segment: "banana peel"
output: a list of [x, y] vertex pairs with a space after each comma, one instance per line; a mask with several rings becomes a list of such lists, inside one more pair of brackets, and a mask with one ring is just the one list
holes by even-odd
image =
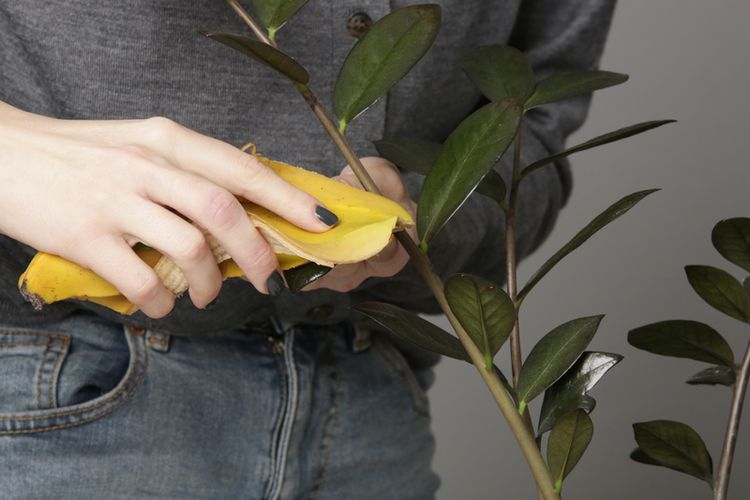
[[[387, 245], [393, 232], [413, 226], [414, 222], [409, 212], [396, 202], [382, 196], [355, 188], [308, 170], [264, 157], [252, 149], [251, 154], [286, 181], [312, 195], [339, 217], [339, 224], [323, 233], [308, 232], [290, 223], [278, 215], [256, 204], [240, 199], [248, 217], [273, 248], [282, 270], [289, 270], [309, 262], [330, 267], [340, 264], [360, 262], [377, 254]], [[38, 252], [19, 279], [18, 285], [23, 296], [37, 309], [41, 309], [44, 305], [68, 299], [81, 299], [100, 304], [122, 314], [132, 314], [138, 309], [112, 285], [92, 271], [56, 255]], [[155, 271], [167, 288], [178, 296], [189, 287], [184, 275], [171, 259], [153, 248], [139, 244], [134, 247], [135, 253]], [[207, 239], [224, 279], [244, 276], [243, 272], [212, 236], [206, 232]]]

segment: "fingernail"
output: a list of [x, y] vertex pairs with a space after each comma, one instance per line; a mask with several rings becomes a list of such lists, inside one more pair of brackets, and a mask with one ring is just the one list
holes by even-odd
[[285, 285], [282, 277], [278, 271], [274, 271], [268, 279], [267, 284], [268, 291], [271, 296], [278, 296], [285, 287]]
[[322, 206], [318, 205], [316, 208], [315, 213], [318, 219], [325, 224], [331, 227], [336, 225], [339, 221], [338, 217], [332, 212], [326, 208]]

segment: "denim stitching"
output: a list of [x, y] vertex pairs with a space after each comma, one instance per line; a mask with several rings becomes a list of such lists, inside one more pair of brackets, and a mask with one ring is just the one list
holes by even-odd
[[24, 342], [8, 343], [4, 343], [0, 342], [0, 349], [6, 348], [17, 347], [22, 347], [35, 346], [39, 347], [46, 346], [50, 343], [48, 342]]
[[[277, 436], [281, 431], [281, 427], [283, 424], [283, 416], [287, 395], [285, 391], [280, 391], [279, 403], [277, 407], [275, 423], [272, 433], [272, 438], [270, 450], [270, 465], [268, 473], [268, 481], [265, 488], [264, 497], [269, 495], [274, 485], [274, 475], [276, 467], [277, 447]], [[269, 336], [269, 343], [271, 346], [271, 352], [275, 361], [282, 385], [285, 382], [285, 369], [281, 357], [274, 351], [275, 347], [273, 343], [274, 338]]]
[[59, 380], [59, 375], [63, 361], [66, 357], [69, 347], [70, 341], [69, 337], [66, 337], [64, 342], [60, 346], [60, 350], [53, 367], [52, 378], [49, 389], [50, 393], [50, 405], [56, 409], [58, 405], [57, 400], [57, 388]]
[[310, 500], [314, 500], [321, 491], [325, 481], [331, 454], [334, 437], [338, 424], [339, 405], [342, 391], [342, 384], [341, 377], [335, 354], [330, 346], [330, 352], [332, 361], [329, 376], [332, 382], [331, 399], [331, 406], [324, 427], [320, 448], [321, 461], [319, 470], [311, 489]]
[[[7, 421], [18, 422], [39, 421], [93, 412], [119, 398], [123, 393], [127, 393], [124, 399], [116, 404], [115, 409], [131, 398], [133, 393], [140, 385], [148, 368], [149, 358], [148, 353], [142, 344], [142, 339], [132, 336], [133, 348], [133, 370], [126, 379], [121, 382], [121, 387], [108, 398], [93, 405], [68, 411], [39, 416], [0, 417], [0, 422]], [[112, 409], [99, 415], [94, 415], [90, 418], [75, 422], [49, 427], [45, 427], [15, 431], [0, 430], [0, 435], [40, 432], [62, 428], [77, 426], [100, 418], [110, 413]], [[133, 387], [129, 387], [136, 373], [139, 373]], [[139, 367], [141, 359], [141, 350], [143, 350], [143, 366]]]
[[45, 409], [42, 404], [41, 387], [43, 375], [44, 373], [45, 359], [53, 341], [49, 339], [42, 354], [41, 360], [37, 369], [35, 379], [36, 379], [35, 386], [35, 398], [37, 406], [37, 409], [41, 410]]

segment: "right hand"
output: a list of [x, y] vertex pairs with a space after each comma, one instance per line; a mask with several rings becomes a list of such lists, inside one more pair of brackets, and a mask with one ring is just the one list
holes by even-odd
[[217, 296], [223, 280], [202, 231], [185, 218], [203, 227], [218, 240], [260, 293], [268, 293], [267, 281], [279, 266], [272, 248], [250, 222], [236, 195], [265, 207], [305, 230], [320, 232], [330, 228], [315, 215], [320, 203], [312, 196], [287, 183], [253, 157], [232, 146], [190, 130], [164, 118], [121, 121], [81, 121], [52, 119], [22, 111], [0, 102], [0, 232], [40, 251], [55, 254], [88, 268], [115, 286], [126, 298], [153, 319], [165, 316], [174, 307], [174, 295], [165, 288], [153, 270], [136, 255], [131, 246], [141, 241], [173, 259], [186, 275], [191, 301], [201, 309]]

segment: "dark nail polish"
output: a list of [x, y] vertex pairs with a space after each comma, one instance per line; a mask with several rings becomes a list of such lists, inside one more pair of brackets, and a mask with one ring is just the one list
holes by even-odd
[[316, 207], [315, 213], [318, 219], [325, 224], [329, 226], [335, 226], [339, 221], [338, 217], [332, 212], [326, 208], [320, 205]]
[[282, 277], [278, 271], [276, 271], [268, 278], [267, 285], [268, 291], [271, 296], [278, 296], [285, 287], [285, 284]]

